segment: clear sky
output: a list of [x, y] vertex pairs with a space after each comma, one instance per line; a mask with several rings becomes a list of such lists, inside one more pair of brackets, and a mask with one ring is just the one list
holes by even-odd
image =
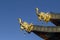
[[[49, 26], [53, 25], [53, 24], [49, 22], [50, 23], [44, 23], [42, 20], [40, 23], [40, 20], [39, 22], [35, 13], [35, 8], [37, 7], [41, 10], [39, 11], [49, 12], [51, 11], [54, 12], [58, 13], [56, 12], [60, 13], [60, 0], [0, 0], [0, 40], [44, 40], [33, 33], [28, 34], [28, 33], [24, 31], [20, 31], [20, 27], [17, 19], [19, 18], [19, 17], [23, 19], [23, 21], [25, 21], [29, 23], [33, 22], [31, 23], [35, 24], [43, 25], [47, 26], [45, 25], [51, 25]], [[42, 23], [43, 23], [44, 24], [42, 24]], [[27, 34], [24, 34], [25, 33]], [[25, 36], [24, 37], [24, 35], [25, 35]]]

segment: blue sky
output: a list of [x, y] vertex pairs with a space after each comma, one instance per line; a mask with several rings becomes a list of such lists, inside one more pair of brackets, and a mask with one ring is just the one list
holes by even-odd
[[[31, 23], [35, 24], [48, 26], [46, 25], [51, 25], [49, 26], [54, 25], [52, 23], [48, 22], [49, 23], [45, 23], [42, 21], [38, 21], [37, 17], [35, 13], [35, 8], [37, 7], [41, 10], [39, 11], [49, 12], [51, 11], [54, 12], [58, 13], [56, 12], [60, 13], [60, 0], [0, 0], [0, 40], [44, 40], [33, 33], [31, 33], [29, 34], [24, 31], [20, 31], [19, 32], [20, 28], [17, 18], [18, 20], [19, 17], [23, 19], [23, 21], [25, 21], [29, 23], [33, 22]], [[42, 23], [43, 23], [43, 24], [42, 25]], [[24, 34], [25, 33], [27, 34]], [[24, 35], [25, 35], [25, 36], [24, 37]]]

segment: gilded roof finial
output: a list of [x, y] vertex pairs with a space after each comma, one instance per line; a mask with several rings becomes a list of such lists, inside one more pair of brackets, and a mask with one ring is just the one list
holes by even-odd
[[28, 22], [23, 22], [21, 18], [18, 19], [21, 27], [20, 28], [27, 31], [28, 32], [30, 32], [33, 28], [33, 24], [32, 23], [30, 24], [26, 23]]
[[47, 22], [51, 19], [51, 15], [48, 13], [43, 12], [39, 12], [39, 10], [40, 9], [36, 8], [36, 13], [38, 17], [39, 20], [45, 20], [43, 21]]

